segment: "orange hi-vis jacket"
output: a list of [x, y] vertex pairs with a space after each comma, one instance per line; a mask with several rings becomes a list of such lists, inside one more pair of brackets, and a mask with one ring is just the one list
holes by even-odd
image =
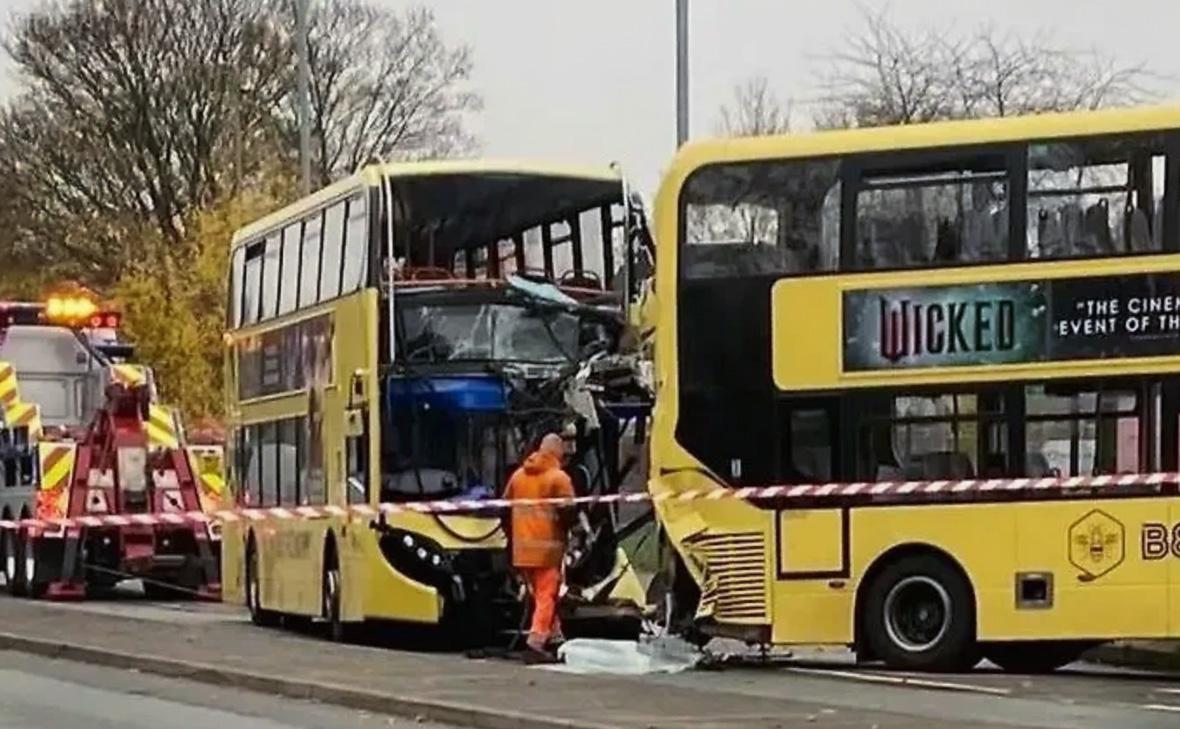
[[[512, 550], [513, 566], [518, 568], [561, 567], [565, 548], [565, 532], [558, 508], [550, 505], [520, 505], [512, 507]], [[574, 492], [570, 478], [562, 469], [558, 458], [548, 453], [539, 451], [529, 456], [524, 463], [510, 478], [505, 494], [506, 499], [573, 498]]]

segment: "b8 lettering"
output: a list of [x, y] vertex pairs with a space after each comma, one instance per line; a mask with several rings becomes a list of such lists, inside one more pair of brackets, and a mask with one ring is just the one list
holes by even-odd
[[1147, 523], [1142, 526], [1141, 539], [1142, 558], [1149, 561], [1160, 560], [1170, 556], [1180, 559], [1180, 522], [1169, 528], [1167, 524], [1157, 523]]

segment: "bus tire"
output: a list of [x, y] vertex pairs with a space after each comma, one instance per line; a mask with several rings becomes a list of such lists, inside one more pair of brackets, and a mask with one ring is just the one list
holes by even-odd
[[975, 616], [974, 599], [969, 582], [949, 560], [933, 554], [918, 554], [902, 557], [886, 565], [868, 587], [862, 623], [865, 637], [873, 654], [892, 667], [911, 670], [934, 671], [957, 671], [970, 669], [980, 660], [975, 637]]
[[1053, 672], [1079, 659], [1081, 654], [1099, 644], [1091, 641], [1014, 641], [987, 644], [983, 646], [983, 656], [1006, 672], [1022, 674], [1044, 674]]
[[341, 608], [342, 604], [342, 575], [340, 570], [339, 563], [333, 543], [329, 542], [325, 550], [323, 565], [322, 588], [322, 616], [326, 626], [326, 637], [333, 642], [346, 642], [348, 635], [347, 627], [342, 618]]
[[252, 623], [262, 627], [276, 627], [279, 623], [279, 616], [275, 613], [262, 607], [261, 598], [261, 585], [258, 552], [252, 536], [248, 542], [246, 560], [246, 575], [245, 584], [247, 605]]
[[6, 588], [12, 597], [20, 597], [24, 595], [23, 569], [23, 556], [21, 552], [18, 532], [14, 529], [5, 529], [2, 534], [4, 558], [4, 568], [6, 583]]

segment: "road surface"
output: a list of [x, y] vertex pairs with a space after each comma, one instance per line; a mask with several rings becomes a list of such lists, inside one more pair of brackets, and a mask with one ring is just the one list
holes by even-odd
[[[790, 661], [675, 674], [626, 677], [627, 690], [635, 694], [609, 716], [587, 699], [604, 678], [588, 676], [564, 687], [542, 681], [544, 674], [532, 672], [553, 704], [575, 712], [571, 718], [639, 726], [796, 726], [806, 725], [908, 727], [1007, 727], [1011, 729], [1152, 729], [1180, 725], [1180, 681], [1177, 677], [1078, 664], [1052, 676], [1021, 676], [986, 670], [946, 675], [921, 675], [860, 668], [839, 652], [799, 655]], [[520, 679], [519, 667], [503, 662], [477, 662], [461, 656], [434, 653], [428, 657], [402, 651], [334, 645], [312, 637], [252, 627], [241, 610], [228, 605], [154, 602], [130, 596], [116, 601], [38, 604], [33, 614], [71, 616], [60, 624], [75, 632], [101, 621], [107, 630], [134, 630], [189, 636], [178, 648], [183, 654], [205, 652], [205, 662], [226, 658], [246, 667], [272, 665], [285, 672], [343, 671], [365, 677], [365, 685], [377, 689], [382, 677], [398, 677], [394, 689], [448, 701], [493, 703], [494, 693]], [[199, 717], [175, 712], [213, 712], [233, 707], [231, 713], [212, 717], [226, 727], [385, 726], [353, 712], [316, 708], [328, 713], [275, 713], [289, 702], [248, 696], [196, 685], [141, 705], [143, 716], [175, 715], [175, 723], [125, 723], [119, 708], [126, 699], [123, 684], [100, 684], [79, 707], [100, 707], [109, 726], [161, 728], [198, 726]], [[25, 670], [25, 679], [12, 672], [13, 660], [0, 665], [0, 729], [18, 726], [68, 728], [88, 715], [55, 699], [73, 694], [47, 681], [63, 678]], [[45, 715], [43, 723], [13, 723], [7, 702], [21, 698], [31, 716]], [[13, 615], [20, 604], [0, 599], [0, 612]], [[76, 669], [105, 679], [109, 671]], [[233, 646], [227, 655], [205, 644]], [[304, 663], [302, 657], [315, 653], [317, 660]], [[577, 699], [562, 696], [565, 690], [575, 691]], [[108, 726], [87, 721], [87, 728]], [[76, 674], [63, 677], [80, 683]], [[668, 703], [672, 695], [684, 697]]]
[[373, 715], [368, 713], [182, 681], [0, 651], [0, 729], [293, 729], [389, 729], [396, 726], [447, 729], [438, 725], [418, 724], [414, 720]]

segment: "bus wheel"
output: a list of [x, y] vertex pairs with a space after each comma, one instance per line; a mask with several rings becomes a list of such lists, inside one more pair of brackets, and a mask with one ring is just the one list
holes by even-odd
[[23, 557], [20, 551], [17, 531], [12, 529], [5, 529], [2, 534], [4, 559], [4, 571], [7, 589], [12, 596], [17, 597], [24, 595], [23, 572]]
[[341, 601], [342, 582], [338, 561], [335, 557], [334, 551], [330, 550], [325, 556], [324, 565], [322, 591], [323, 601], [322, 612], [326, 625], [327, 637], [334, 642], [343, 642], [346, 638], [346, 627], [341, 616]]
[[975, 634], [974, 602], [969, 583], [955, 568], [944, 559], [931, 555], [916, 555], [901, 558], [885, 567], [869, 586], [862, 623], [865, 637], [874, 653], [892, 667], [916, 670], [939, 671], [967, 670], [979, 662]]
[[1076, 641], [1020, 641], [988, 644], [983, 646], [983, 654], [985, 658], [1009, 673], [1034, 674], [1050, 673], [1075, 661], [1087, 650], [1096, 646], [1096, 642]]
[[273, 627], [279, 624], [278, 615], [262, 607], [258, 553], [252, 539], [247, 549], [245, 589], [246, 587], [246, 600], [252, 622], [256, 625], [264, 627]]

